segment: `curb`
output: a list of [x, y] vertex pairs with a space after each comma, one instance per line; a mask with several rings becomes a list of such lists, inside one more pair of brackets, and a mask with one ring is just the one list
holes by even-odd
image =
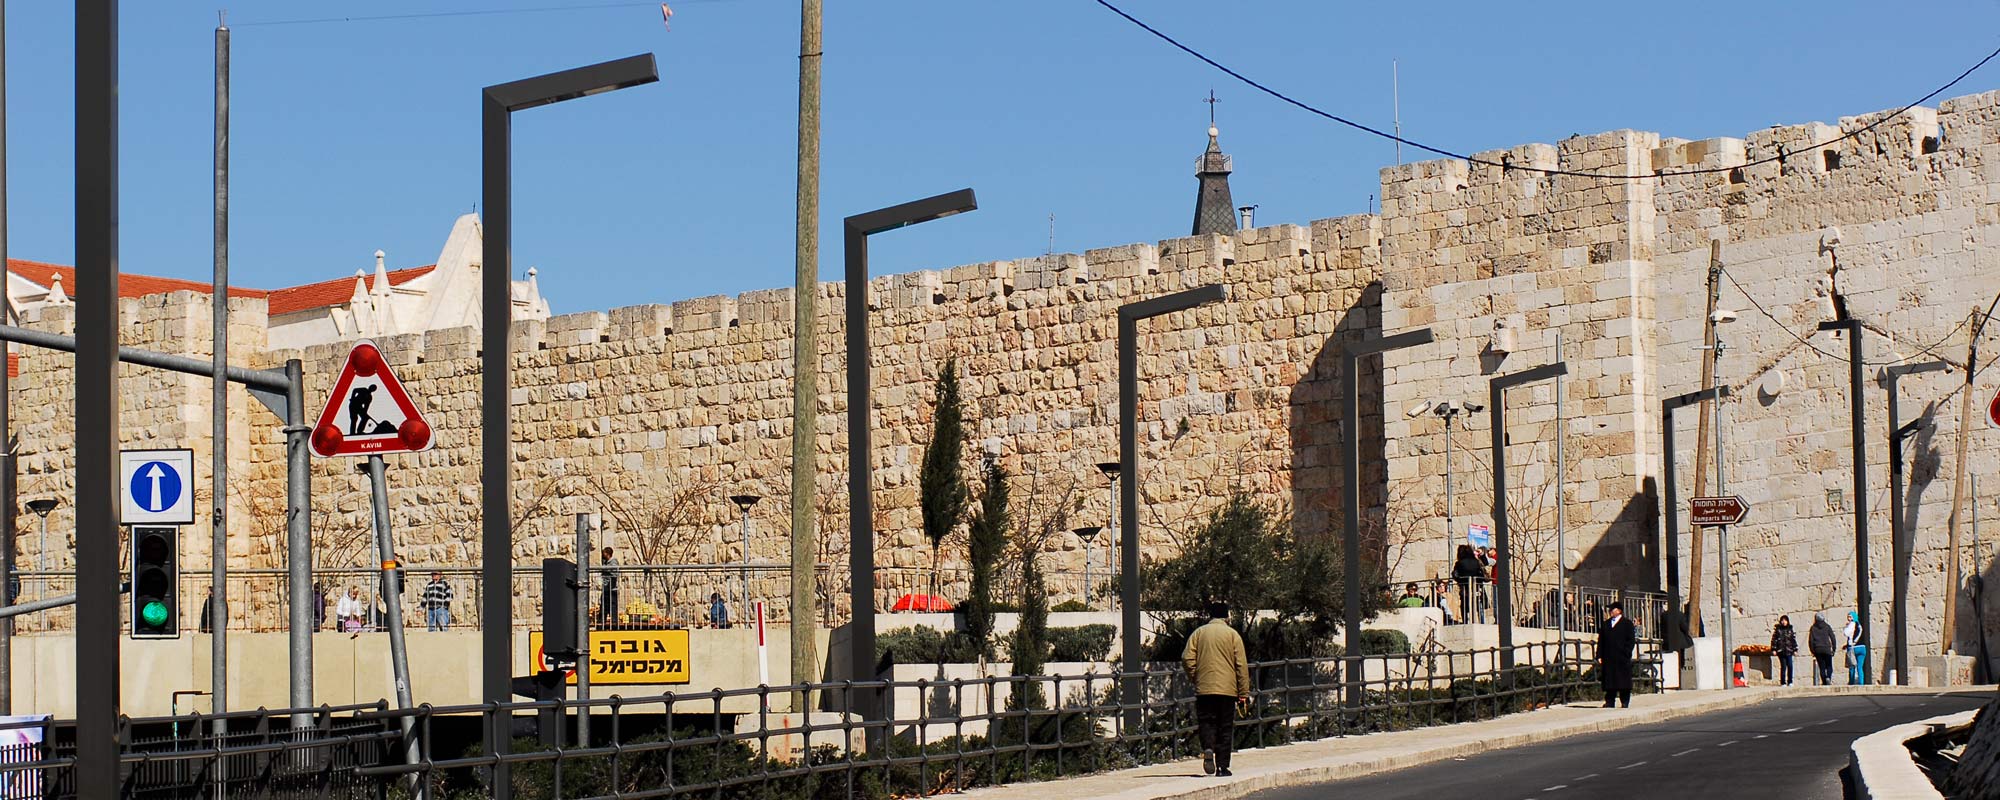
[[1943, 728], [1970, 726], [1980, 709], [1966, 711], [1894, 726], [1857, 739], [1850, 748], [1850, 771], [1858, 798], [1862, 800], [1942, 800], [1943, 796], [1916, 764], [1906, 744], [1910, 740]]
[[[1431, 727], [1374, 736], [1381, 737], [1383, 746], [1376, 751], [1315, 757], [1306, 754], [1308, 749], [1337, 739], [1242, 751], [1238, 754], [1283, 754], [1290, 749], [1306, 760], [1285, 761], [1279, 766], [1249, 767], [1240, 765], [1234, 777], [1192, 788], [1180, 779], [1134, 774], [1160, 765], [1048, 783], [1014, 784], [968, 791], [966, 797], [993, 800], [1016, 797], [1050, 800], [1069, 796], [1127, 800], [1237, 800], [1262, 791], [1337, 781], [1512, 748], [1689, 717], [1723, 709], [1740, 708], [1782, 698], [1862, 694], [1926, 694], [1957, 689], [1883, 686], [1794, 686], [1705, 691], [1682, 690], [1666, 696], [1703, 695], [1697, 699], [1665, 707], [1633, 709], [1631, 713], [1554, 725], [1506, 735], [1477, 736], [1469, 740], [1428, 746], [1420, 744], [1426, 739], [1480, 725], [1495, 726], [1532, 720], [1533, 711], [1476, 723]], [[1122, 774], [1126, 780], [1152, 778], [1140, 786], [1099, 786], [1097, 791], [1064, 792], [1056, 788], [1067, 782], [1116, 779]]]

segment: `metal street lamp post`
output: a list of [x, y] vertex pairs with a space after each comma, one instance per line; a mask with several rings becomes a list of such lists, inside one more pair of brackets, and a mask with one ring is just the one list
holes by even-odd
[[[1674, 413], [1678, 409], [1701, 402], [1730, 395], [1728, 387], [1719, 385], [1702, 390], [1664, 399], [1662, 403], [1662, 510], [1664, 517], [1666, 576], [1669, 609], [1677, 613], [1685, 614], [1681, 606], [1679, 545], [1678, 540], [1679, 522], [1678, 517], [1679, 503], [1676, 486], [1675, 458]], [[1697, 495], [1701, 487], [1694, 487]]]
[[1366, 341], [1346, 343], [1341, 349], [1341, 375], [1343, 406], [1342, 442], [1343, 456], [1342, 468], [1344, 584], [1344, 630], [1346, 662], [1343, 668], [1343, 679], [1347, 685], [1346, 700], [1349, 705], [1359, 705], [1362, 700], [1361, 592], [1363, 584], [1360, 537], [1360, 466], [1359, 445], [1360, 425], [1358, 365], [1359, 358], [1431, 343], [1434, 335], [1428, 327]]
[[[511, 453], [511, 253], [512, 233], [511, 114], [517, 111], [654, 82], [659, 78], [653, 55], [644, 54], [487, 87], [481, 90], [482, 126], [482, 389], [481, 461], [482, 473], [482, 582], [489, 589], [481, 597], [482, 657], [482, 701], [501, 704], [511, 700], [510, 677], [511, 593], [494, 589], [510, 585], [512, 568]], [[494, 713], [485, 736], [489, 754], [505, 755], [511, 740], [509, 714]], [[493, 796], [498, 800], [511, 797], [508, 763], [502, 759], [493, 765]]]
[[[1119, 486], [1121, 462], [1117, 461], [1099, 462], [1096, 466], [1109, 481], [1114, 507], [1107, 524], [1108, 531], [1107, 542], [1109, 548], [1116, 552], [1120, 543], [1116, 505], [1120, 496]], [[1116, 561], [1107, 555], [1107, 572], [1116, 574], [1113, 566]], [[1112, 596], [1116, 603], [1116, 592]]]
[[75, 574], [78, 601], [75, 613], [76, 686], [75, 713], [74, 790], [79, 797], [115, 797], [119, 784], [120, 651], [118, 459], [120, 419], [118, 364], [120, 318], [119, 277], [119, 227], [118, 0], [77, 0], [75, 5], [74, 248], [78, 286], [90, 288], [76, 295], [74, 392], [77, 559]]
[[1889, 426], [1892, 581], [1892, 641], [1891, 666], [1896, 676], [1895, 684], [1907, 686], [1909, 681], [1907, 599], [1914, 531], [1908, 530], [1903, 504], [1904, 476], [1903, 441], [1924, 428], [1927, 419], [1921, 417], [1905, 425], [1899, 422], [1899, 402], [1898, 382], [1903, 376], [1947, 370], [1949, 365], [1941, 360], [1890, 366], [1881, 371], [1881, 381], [1886, 391]]
[[1092, 610], [1091, 603], [1091, 589], [1092, 543], [1101, 529], [1099, 526], [1085, 526], [1072, 530], [1083, 543], [1085, 552], [1084, 573], [1084, 585], [1082, 593], [1082, 599], [1087, 610]]
[[1140, 636], [1140, 533], [1138, 525], [1137, 460], [1137, 327], [1138, 321], [1227, 299], [1227, 288], [1217, 283], [1118, 307], [1117, 351], [1120, 459], [1117, 473], [1126, 477], [1120, 486], [1119, 499], [1124, 537], [1120, 545], [1121, 587], [1121, 629], [1123, 668], [1128, 675], [1120, 701], [1129, 707], [1126, 716], [1128, 728], [1136, 730], [1141, 723], [1143, 678], [1137, 676], [1144, 672], [1144, 657]]
[[[872, 429], [871, 350], [867, 316], [869, 301], [868, 266], [868, 236], [974, 210], [978, 206], [972, 189], [963, 189], [848, 217], [844, 221], [846, 296], [845, 308], [850, 478], [849, 488], [851, 596], [850, 675], [859, 680], [875, 679], [875, 620], [874, 543], [872, 495]], [[851, 711], [865, 721], [880, 719], [882, 707], [880, 690], [870, 690], [851, 697]], [[876, 751], [882, 737], [881, 728], [868, 728], [869, 751]]]
[[1490, 380], [1489, 409], [1492, 439], [1494, 539], [1498, 554], [1495, 594], [1501, 665], [1504, 677], [1509, 676], [1514, 665], [1513, 642], [1513, 620], [1511, 596], [1511, 553], [1508, 521], [1505, 447], [1507, 442], [1504, 418], [1505, 408], [1505, 390], [1520, 385], [1554, 378], [1567, 373], [1566, 362], [1557, 362], [1505, 375], [1496, 376]]

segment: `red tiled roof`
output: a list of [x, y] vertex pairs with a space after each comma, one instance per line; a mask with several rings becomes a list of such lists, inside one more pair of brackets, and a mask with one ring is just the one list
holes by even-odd
[[[268, 292], [268, 315], [275, 316], [340, 304], [352, 299], [355, 277], [348, 277], [274, 290]], [[398, 286], [435, 270], [437, 265], [391, 270], [386, 273], [390, 286]], [[368, 290], [374, 290], [373, 275], [369, 274], [365, 278]]]
[[[119, 294], [121, 298], [134, 298], [183, 290], [205, 293], [213, 291], [211, 284], [201, 282], [123, 272], [119, 277]], [[11, 271], [44, 288], [49, 287], [54, 276], [60, 276], [65, 294], [72, 297], [79, 295], [76, 270], [72, 267], [9, 258], [8, 265]], [[271, 293], [261, 290], [231, 286], [228, 293], [233, 298], [265, 298]]]

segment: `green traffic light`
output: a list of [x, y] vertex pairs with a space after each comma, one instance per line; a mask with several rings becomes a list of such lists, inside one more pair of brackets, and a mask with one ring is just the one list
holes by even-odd
[[141, 608], [141, 618], [148, 626], [155, 627], [163, 626], [169, 620], [169, 611], [166, 605], [159, 601], [149, 601]]

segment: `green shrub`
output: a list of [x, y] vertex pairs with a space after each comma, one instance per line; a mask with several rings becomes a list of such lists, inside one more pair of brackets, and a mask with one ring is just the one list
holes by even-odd
[[1400, 630], [1388, 629], [1363, 629], [1361, 635], [1362, 655], [1374, 656], [1389, 655], [1405, 655], [1411, 653], [1411, 645], [1406, 634]]
[[1047, 632], [1051, 648], [1049, 660], [1057, 662], [1092, 662], [1103, 661], [1109, 655], [1116, 628], [1107, 624], [1092, 624], [1084, 626], [1053, 628]]
[[1092, 610], [1088, 605], [1079, 600], [1071, 599], [1055, 605], [1050, 611], [1060, 613], [1087, 612]]
[[977, 663], [980, 655], [977, 643], [961, 632], [942, 632], [925, 625], [888, 631], [877, 635], [876, 650], [878, 663], [885, 657], [892, 658], [895, 664], [922, 664]]

